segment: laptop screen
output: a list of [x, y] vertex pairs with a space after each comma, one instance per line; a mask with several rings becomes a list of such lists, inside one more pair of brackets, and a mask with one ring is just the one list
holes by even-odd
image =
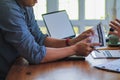
[[73, 27], [65, 10], [61, 10], [63, 11], [59, 11], [43, 14], [42, 16], [48, 31], [49, 35], [52, 37], [60, 39], [66, 38], [70, 38], [75, 37], [75, 33], [73, 29]]

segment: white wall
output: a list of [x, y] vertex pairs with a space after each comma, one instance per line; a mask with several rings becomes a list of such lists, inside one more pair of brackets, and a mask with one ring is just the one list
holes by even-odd
[[116, 8], [117, 14], [117, 18], [120, 19], [120, 0], [117, 0], [116, 3]]

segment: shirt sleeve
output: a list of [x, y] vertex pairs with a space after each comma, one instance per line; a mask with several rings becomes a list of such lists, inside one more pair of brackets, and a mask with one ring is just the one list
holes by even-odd
[[[15, 7], [6, 7], [5, 6], [4, 11], [2, 7], [0, 17], [1, 22], [0, 27], [2, 30], [2, 32], [4, 36], [5, 41], [10, 45], [16, 49], [20, 55], [27, 59], [30, 63], [35, 64], [39, 64], [42, 59], [43, 59], [46, 54], [46, 48], [43, 44], [44, 40], [46, 36], [44, 35], [39, 31], [36, 32], [34, 36], [31, 32], [30, 32], [26, 21], [25, 21], [26, 19], [20, 8], [13, 6]], [[35, 29], [32, 30], [37, 30], [39, 29], [35, 28], [35, 27], [36, 23], [33, 28]], [[38, 34], [38, 35], [37, 37], [36, 35]], [[36, 37], [34, 37], [35, 35]], [[41, 37], [38, 37], [39, 36]]]
[[34, 12], [32, 7], [27, 7], [25, 8], [26, 12], [26, 14], [27, 18], [26, 16], [27, 20], [26, 18], [28, 25], [27, 25], [29, 29], [29, 30], [34, 37], [36, 42], [40, 45], [45, 45], [43, 44], [44, 42], [45, 37], [47, 37], [47, 34], [45, 35], [41, 32], [36, 20], [35, 19], [34, 13], [32, 12]]

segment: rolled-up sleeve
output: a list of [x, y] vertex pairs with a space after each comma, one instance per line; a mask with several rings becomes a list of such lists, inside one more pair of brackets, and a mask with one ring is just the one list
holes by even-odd
[[[35, 64], [39, 64], [42, 59], [43, 59], [46, 54], [46, 47], [44, 45], [44, 41], [47, 36], [43, 34], [39, 30], [36, 22], [33, 17], [33, 20], [32, 18], [33, 16], [31, 17], [27, 16], [29, 19], [30, 20], [26, 21], [26, 16], [24, 16], [24, 13], [20, 12], [22, 11], [19, 7], [14, 5], [14, 7], [7, 7], [0, 9], [1, 10], [0, 17], [2, 17], [2, 20], [0, 19], [2, 23], [1, 25], [0, 23], [0, 27], [2, 31], [2, 33], [4, 36], [5, 41], [12, 47], [18, 51], [18, 53], [29, 61], [29, 63]], [[30, 25], [27, 23], [31, 23]], [[30, 14], [34, 15], [32, 13]], [[3, 16], [8, 16], [6, 17]], [[30, 31], [31, 29], [31, 33]]]

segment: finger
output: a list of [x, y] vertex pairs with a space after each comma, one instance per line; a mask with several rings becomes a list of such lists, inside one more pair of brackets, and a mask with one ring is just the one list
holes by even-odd
[[86, 38], [92, 36], [92, 34], [88, 33], [86, 34]]
[[88, 56], [94, 49], [94, 48], [89, 47], [87, 53]]
[[118, 26], [116, 22], [114, 21], [109, 22], [113, 25]]
[[109, 32], [109, 34], [112, 34], [118, 36], [120, 35], [115, 31], [113, 32]]
[[96, 46], [100, 46], [101, 43], [90, 43], [91, 48], [92, 47]]
[[89, 33], [94, 34], [94, 30], [93, 29], [89, 29], [83, 32], [84, 33], [91, 34]]
[[120, 20], [118, 19], [115, 20], [119, 23], [120, 23]]
[[111, 24], [110, 25], [112, 28], [117, 30], [118, 28], [119, 30], [118, 26]]
[[84, 42], [90, 43], [91, 42], [91, 38], [88, 38], [84, 39]]
[[89, 52], [91, 52], [96, 48], [94, 46], [90, 46], [89, 48]]
[[111, 24], [115, 26], [120, 27], [120, 21], [118, 20], [114, 20], [116, 21], [111, 21]]
[[92, 34], [93, 36], [94, 34], [94, 30], [93, 29], [89, 29], [88, 32]]

